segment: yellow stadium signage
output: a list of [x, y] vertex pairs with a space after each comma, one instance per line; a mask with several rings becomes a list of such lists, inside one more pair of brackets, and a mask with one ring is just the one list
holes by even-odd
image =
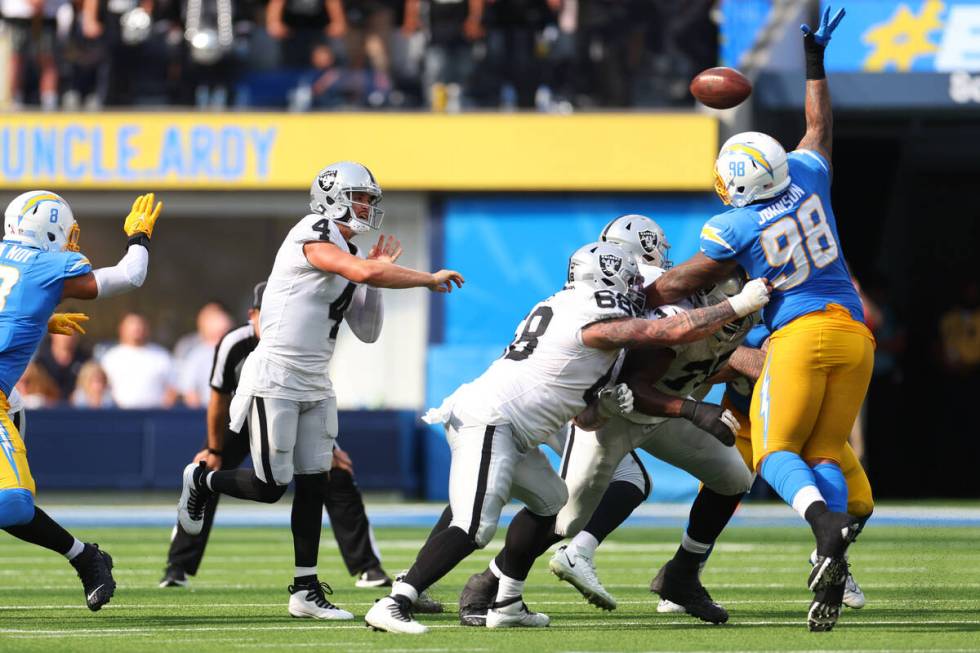
[[184, 189], [298, 189], [307, 187], [320, 168], [336, 160], [356, 159], [370, 166], [386, 190], [709, 190], [712, 182], [711, 169], [717, 146], [717, 124], [713, 118], [694, 114], [582, 114], [566, 116], [506, 114], [284, 114], [244, 113], [214, 114], [115, 113], [109, 114], [8, 114], [0, 117], [0, 187], [70, 189], [121, 188]]

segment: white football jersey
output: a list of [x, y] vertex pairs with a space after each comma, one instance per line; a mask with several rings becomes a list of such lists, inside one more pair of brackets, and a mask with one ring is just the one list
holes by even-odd
[[340, 275], [323, 272], [312, 265], [304, 255], [304, 245], [309, 242], [329, 241], [344, 251], [362, 257], [356, 246], [346, 241], [334, 223], [315, 213], [304, 218], [292, 228], [279, 249], [263, 297], [260, 319], [261, 335], [258, 346], [249, 356], [243, 367], [238, 392], [244, 394], [277, 397], [303, 401], [314, 401], [334, 396], [327, 369], [334, 350], [339, 328], [357, 285]]
[[517, 327], [514, 340], [497, 360], [476, 380], [459, 388], [444, 404], [464, 423], [510, 424], [520, 447], [527, 449], [545, 440], [581, 411], [610, 380], [620, 350], [599, 350], [583, 345], [581, 334], [583, 327], [599, 321], [633, 316], [633, 308], [625, 296], [608, 290], [592, 291], [581, 287], [561, 291], [536, 305]]

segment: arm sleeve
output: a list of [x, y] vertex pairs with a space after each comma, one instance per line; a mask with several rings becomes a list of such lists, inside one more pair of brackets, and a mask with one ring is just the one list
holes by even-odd
[[149, 254], [147, 248], [140, 244], [132, 244], [128, 248], [126, 253], [117, 265], [112, 267], [96, 269], [94, 273], [98, 290], [97, 297], [102, 298], [116, 295], [140, 287], [145, 280], [147, 274]]
[[741, 249], [741, 244], [736, 230], [733, 225], [732, 214], [726, 213], [712, 218], [703, 226], [699, 238], [700, 250], [706, 256], [714, 260], [721, 261], [728, 260], [736, 257]]
[[358, 286], [353, 295], [351, 305], [345, 317], [351, 329], [360, 340], [367, 343], [374, 343], [380, 335], [384, 318], [383, 304], [380, 290], [363, 284]]

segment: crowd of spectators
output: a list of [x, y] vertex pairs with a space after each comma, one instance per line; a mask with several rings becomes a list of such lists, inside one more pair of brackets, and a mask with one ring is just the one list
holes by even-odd
[[83, 408], [167, 408], [179, 405], [195, 408], [206, 406], [210, 395], [210, 376], [215, 347], [222, 336], [234, 326], [231, 316], [221, 304], [209, 301], [198, 312], [196, 330], [179, 339], [172, 352], [153, 341], [149, 319], [139, 313], [128, 313], [121, 319], [118, 329], [118, 342], [98, 345], [91, 349], [84, 346], [79, 336], [48, 335], [17, 385], [27, 407], [34, 408], [68, 405]]
[[40, 105], [43, 109], [97, 109], [107, 106], [287, 107], [298, 111], [315, 109], [428, 108], [439, 111], [494, 108], [563, 111], [597, 107], [661, 106], [688, 103], [687, 82], [696, 71], [715, 64], [719, 46], [712, 12], [717, 0], [239, 0], [1, 0], [0, 7], [9, 55], [9, 94], [11, 106]]

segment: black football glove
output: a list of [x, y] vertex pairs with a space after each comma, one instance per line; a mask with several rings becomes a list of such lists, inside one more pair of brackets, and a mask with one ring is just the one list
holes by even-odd
[[737, 420], [731, 412], [715, 404], [691, 400], [686, 400], [682, 403], [680, 413], [682, 417], [688, 420], [701, 429], [709, 433], [726, 446], [733, 446], [740, 426]]

